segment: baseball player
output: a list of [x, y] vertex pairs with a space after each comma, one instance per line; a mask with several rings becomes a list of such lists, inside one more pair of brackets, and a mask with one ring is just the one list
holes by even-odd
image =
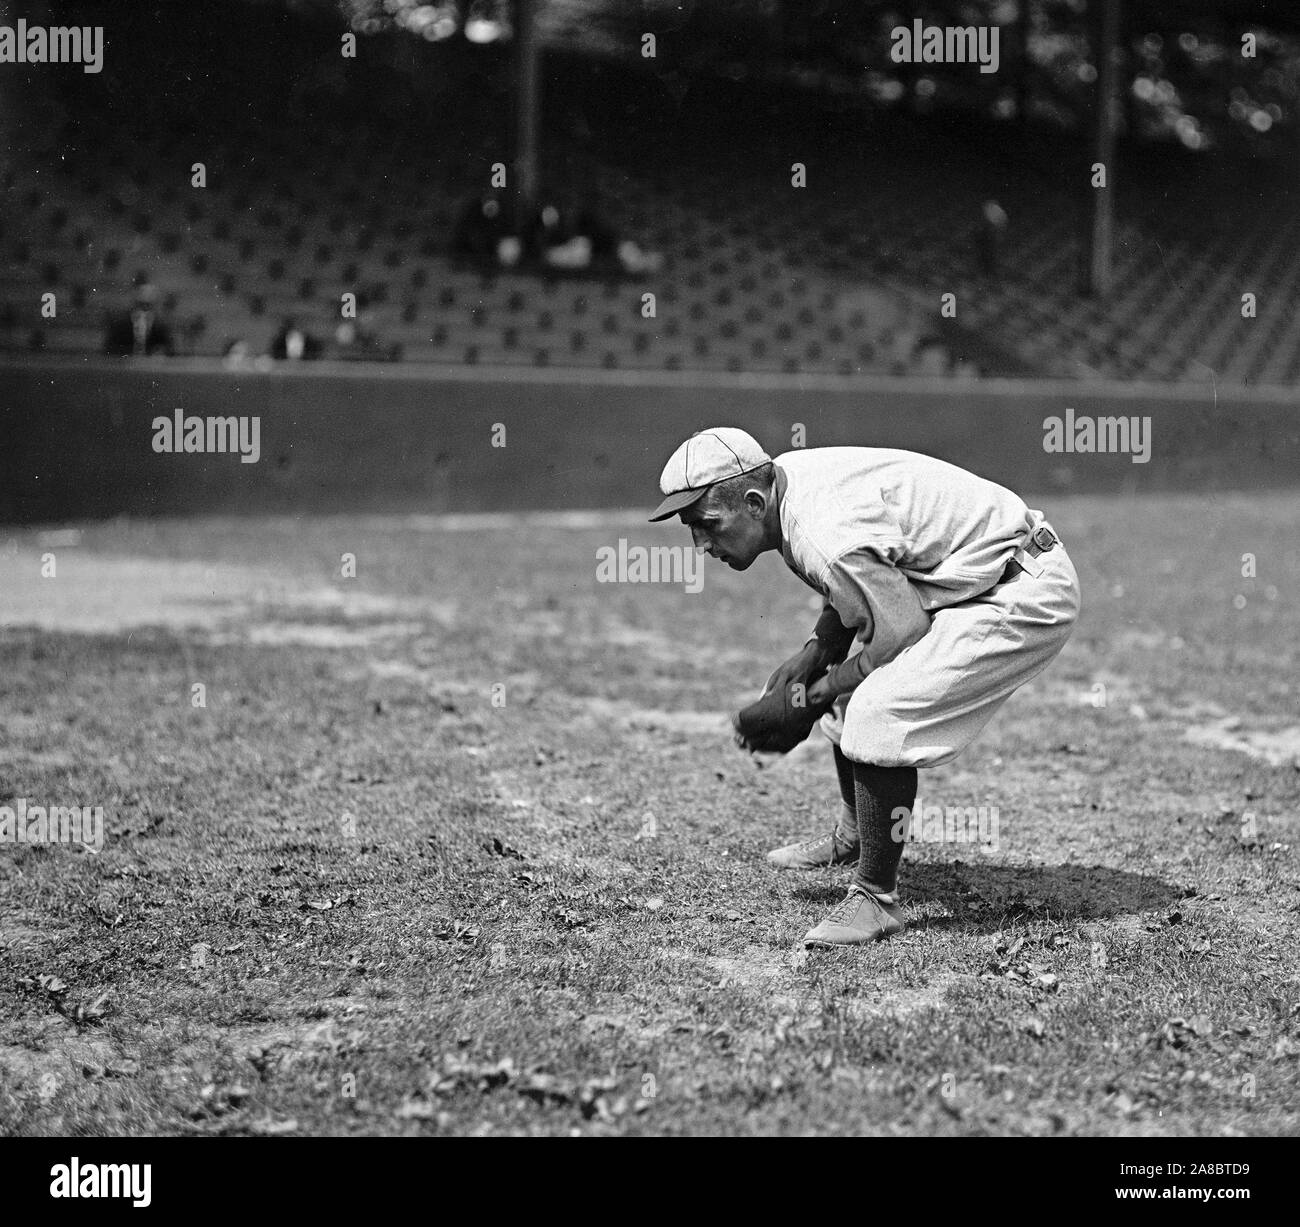
[[917, 793], [917, 769], [952, 761], [1016, 689], [1043, 670], [1061, 650], [1079, 614], [1078, 576], [1065, 548], [1044, 517], [1009, 490], [944, 461], [904, 450], [862, 447], [803, 448], [771, 458], [747, 432], [730, 426], [697, 432], [671, 455], [660, 478], [663, 500], [651, 521], [679, 515], [698, 547], [740, 572], [766, 551], [778, 550], [789, 568], [824, 599], [812, 637], [770, 676], [760, 699], [733, 716], [736, 742], [751, 752], [785, 753], [804, 740], [819, 721], [831, 745], [843, 803], [833, 830], [816, 838], [773, 850], [767, 859], [780, 870], [856, 865], [846, 898], [804, 937], [808, 947], [870, 943], [904, 930], [896, 879], [903, 843], [893, 832], [905, 830]]

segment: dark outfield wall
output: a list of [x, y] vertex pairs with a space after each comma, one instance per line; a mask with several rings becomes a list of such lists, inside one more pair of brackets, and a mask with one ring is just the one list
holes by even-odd
[[[636, 378], [620, 372], [490, 374], [478, 371], [324, 366], [235, 375], [208, 363], [27, 362], [0, 369], [0, 520], [30, 523], [130, 515], [368, 511], [467, 511], [651, 505], [662, 463], [681, 438], [707, 425], [736, 424], [752, 431], [774, 453], [789, 449], [796, 423], [804, 424], [807, 446], [860, 443], [925, 450], [1027, 492], [1251, 489], [1300, 484], [1300, 394], [1275, 390], [1220, 392], [1198, 387], [1001, 383], [966, 385], [897, 380], [849, 383], [831, 378], [658, 375]], [[1128, 455], [1050, 455], [1043, 448], [1045, 418], [1070, 408], [1078, 415], [1150, 417], [1152, 459], [1139, 465]], [[152, 451], [154, 417], [187, 414], [260, 417], [260, 461], [244, 465], [235, 455], [159, 454]], [[497, 423], [504, 425], [506, 447], [491, 445]]]

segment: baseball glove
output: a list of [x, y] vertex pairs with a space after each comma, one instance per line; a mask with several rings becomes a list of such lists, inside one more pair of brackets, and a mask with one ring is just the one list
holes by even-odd
[[771, 689], [758, 700], [733, 716], [737, 745], [753, 752], [785, 754], [807, 739], [817, 721], [832, 707], [831, 702], [811, 707], [806, 700], [806, 683], [792, 682], [784, 686]]
[[762, 697], [733, 717], [737, 746], [752, 751], [784, 754], [805, 740], [820, 717], [834, 705], [832, 701], [817, 707], [808, 706], [806, 691], [833, 666], [844, 659], [854, 636], [854, 629], [845, 627], [833, 607], [826, 604], [815, 628], [814, 635], [802, 649], [780, 665], [767, 680]]

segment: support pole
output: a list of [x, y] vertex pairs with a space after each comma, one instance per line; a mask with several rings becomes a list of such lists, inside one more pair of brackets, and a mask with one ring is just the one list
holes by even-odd
[[1121, 0], [1093, 0], [1096, 10], [1095, 35], [1097, 76], [1095, 103], [1092, 162], [1105, 166], [1105, 187], [1093, 187], [1090, 173], [1087, 190], [1091, 192], [1091, 213], [1087, 237], [1087, 263], [1085, 292], [1098, 297], [1106, 295], [1111, 289], [1113, 265], [1116, 126], [1119, 76], [1118, 49], [1121, 18]]
[[515, 156], [514, 160], [516, 225], [522, 228], [527, 222], [536, 203], [538, 186], [541, 107], [540, 54], [536, 25], [537, 0], [516, 0], [515, 38], [516, 42], [515, 137]]

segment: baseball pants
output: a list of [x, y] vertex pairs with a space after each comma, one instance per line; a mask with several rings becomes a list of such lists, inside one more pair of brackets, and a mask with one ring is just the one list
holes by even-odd
[[888, 663], [870, 673], [852, 693], [842, 697], [822, 721], [822, 730], [851, 761], [880, 766], [932, 767], [951, 761], [972, 741], [1014, 691], [1045, 669], [1061, 650], [1073, 629], [1081, 605], [1078, 576], [1065, 548], [1059, 543], [1036, 558], [1019, 549], [998, 584], [976, 598], [932, 612], [931, 630]]

